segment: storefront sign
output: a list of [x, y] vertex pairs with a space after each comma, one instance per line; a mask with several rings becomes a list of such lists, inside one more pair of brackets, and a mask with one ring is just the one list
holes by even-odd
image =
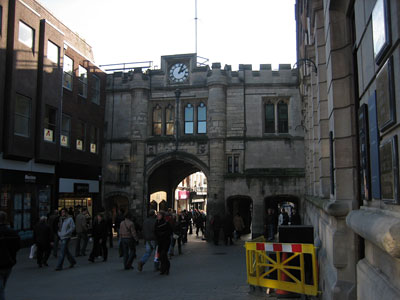
[[30, 175], [26, 174], [25, 177], [25, 182], [28, 183], [35, 183], [36, 181], [36, 176], [32, 175]]
[[74, 183], [74, 193], [77, 194], [88, 194], [89, 192], [89, 184], [78, 183]]
[[68, 147], [69, 145], [68, 136], [62, 135], [61, 136], [60, 142], [61, 146]]
[[185, 200], [189, 198], [190, 192], [188, 191], [178, 191], [178, 199], [181, 200]]
[[44, 140], [47, 141], [51, 142], [55, 141], [53, 139], [53, 130], [52, 130], [45, 128], [44, 131]]
[[76, 141], [76, 148], [77, 150], [81, 150], [82, 152], [83, 148], [83, 141], [78, 139]]
[[97, 148], [96, 150], [96, 144], [91, 143], [90, 146], [90, 152], [92, 153], [96, 153]]

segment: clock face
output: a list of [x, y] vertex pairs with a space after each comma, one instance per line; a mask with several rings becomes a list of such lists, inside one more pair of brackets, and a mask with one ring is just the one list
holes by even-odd
[[175, 83], [182, 83], [186, 81], [188, 77], [189, 73], [188, 68], [184, 63], [177, 63], [173, 65], [172, 65], [169, 71], [169, 78]]

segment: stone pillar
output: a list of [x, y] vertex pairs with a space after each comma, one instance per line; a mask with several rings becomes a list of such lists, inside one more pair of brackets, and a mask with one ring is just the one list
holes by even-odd
[[[214, 215], [219, 214], [221, 217], [225, 212], [225, 197], [224, 184], [225, 154], [226, 119], [226, 91], [227, 81], [225, 71], [221, 70], [221, 65], [218, 63], [212, 63], [212, 69], [207, 77], [208, 94], [208, 107], [207, 114], [210, 161], [210, 173], [208, 179], [208, 198], [207, 209], [208, 223]], [[207, 233], [210, 233], [210, 226], [207, 226]]]

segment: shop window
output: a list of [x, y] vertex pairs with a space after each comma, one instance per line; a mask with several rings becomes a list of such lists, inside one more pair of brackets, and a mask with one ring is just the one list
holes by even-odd
[[34, 45], [34, 36], [35, 32], [34, 29], [27, 25], [21, 21], [19, 21], [19, 31], [18, 40], [25, 45], [31, 49], [33, 49]]
[[184, 131], [185, 129], [185, 134], [193, 134], [194, 132], [194, 109], [192, 105], [192, 104], [189, 103], [185, 108], [185, 124]]
[[65, 54], [64, 59], [63, 69], [64, 75], [63, 74], [64, 79], [63, 82], [63, 87], [68, 89], [71, 90], [73, 89], [73, 60], [67, 56]]
[[93, 83], [91, 87], [92, 92], [91, 101], [94, 103], [99, 105], [100, 103], [100, 78], [95, 75], [93, 75], [92, 78], [93, 79], [92, 81]]
[[162, 131], [162, 110], [160, 106], [158, 104], [153, 110], [153, 135], [160, 136]]
[[44, 123], [44, 140], [50, 142], [54, 142], [55, 140], [55, 136], [54, 136], [56, 128], [56, 109], [53, 108], [49, 106], [46, 106], [45, 110]]
[[79, 95], [85, 98], [87, 98], [87, 89], [88, 79], [87, 70], [83, 67], [79, 65], [78, 73], [79, 77]]
[[166, 119], [165, 117], [166, 123], [166, 135], [173, 135], [174, 133], [174, 127], [175, 117], [174, 108], [172, 105], [168, 105], [168, 106], [165, 111]]
[[268, 104], [265, 104], [265, 133], [275, 133], [275, 117], [274, 104], [270, 103], [266, 103]]
[[130, 176], [129, 177], [130, 169], [130, 165], [128, 164], [120, 164], [119, 167], [119, 175], [118, 182], [121, 184], [129, 184], [129, 180]]
[[59, 63], [59, 58], [60, 48], [56, 45], [50, 41], [48, 41], [47, 52], [47, 58], [51, 61], [58, 65]]
[[278, 132], [281, 133], [288, 133], [288, 105], [285, 103], [281, 101], [282, 102], [279, 102], [277, 107], [278, 109]]
[[228, 173], [239, 173], [239, 161], [240, 155], [238, 154], [230, 154], [229, 156], [228, 154], [228, 159], [227, 163], [228, 169]]
[[28, 230], [32, 228], [31, 213], [32, 201], [32, 197], [31, 193], [15, 193], [13, 199], [13, 225], [15, 230]]
[[31, 108], [31, 99], [27, 97], [23, 96], [19, 94], [16, 94], [15, 107], [14, 130], [14, 134], [17, 135], [27, 137], [31, 136], [30, 135], [30, 131], [29, 126], [30, 128]]
[[70, 136], [71, 126], [71, 118], [68, 116], [64, 114], [63, 113], [62, 120], [62, 124], [60, 142], [61, 146], [68, 147], [69, 147]]
[[208, 131], [206, 130], [207, 120], [207, 116], [206, 107], [204, 103], [200, 103], [199, 107], [198, 105], [197, 116], [197, 132], [200, 134], [204, 134]]
[[76, 142], [76, 149], [81, 151], [85, 151], [85, 144], [86, 128], [86, 124], [83, 122], [78, 122], [77, 127], [78, 125], [77, 134], [78, 134]]
[[90, 132], [90, 152], [94, 154], [98, 153], [98, 132], [99, 132], [98, 128], [92, 126]]

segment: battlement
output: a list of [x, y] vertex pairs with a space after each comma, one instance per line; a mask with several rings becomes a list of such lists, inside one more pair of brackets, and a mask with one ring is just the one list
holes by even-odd
[[190, 65], [189, 72], [189, 76], [187, 82], [177, 84], [170, 81], [168, 75], [167, 64], [163, 63], [163, 67], [159, 69], [155, 69], [136, 67], [128, 71], [120, 71], [108, 74], [107, 79], [107, 89], [118, 88], [118, 89], [143, 88], [151, 89], [156, 88], [166, 88], [170, 87], [174, 89], [178, 87], [183, 88], [193, 86], [199, 87], [217, 83], [227, 85], [243, 85], [243, 83], [251, 85], [285, 85], [292, 86], [297, 84], [298, 80], [298, 68], [292, 69], [290, 64], [279, 64], [278, 70], [272, 70], [271, 64], [260, 64], [259, 70], [253, 70], [252, 64], [240, 64], [238, 70], [233, 71], [231, 65], [225, 65], [223, 69], [218, 61], [210, 65], [200, 66], [194, 64]]

